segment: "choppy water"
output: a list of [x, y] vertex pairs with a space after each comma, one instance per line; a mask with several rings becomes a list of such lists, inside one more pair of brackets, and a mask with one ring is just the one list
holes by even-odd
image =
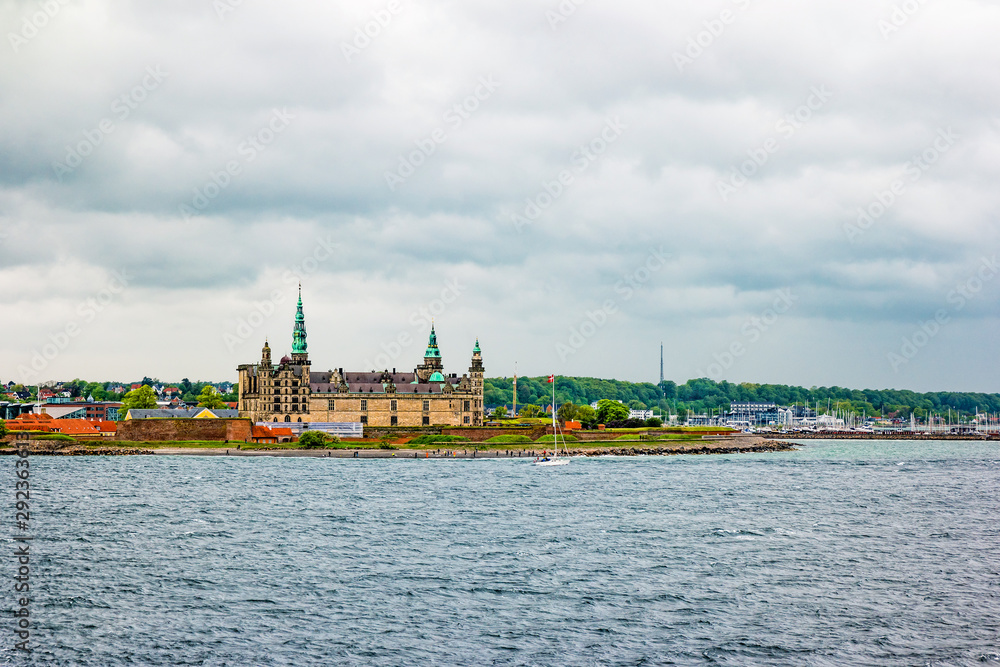
[[[18, 664], [141, 665], [709, 665], [1000, 665], [999, 447], [994, 443], [809, 442], [801, 452], [757, 455], [575, 460], [569, 467], [540, 469], [523, 460], [445, 461], [174, 457], [32, 458], [34, 655], [27, 661], [14, 653], [12, 631], [0, 634], [0, 660]], [[3, 457], [3, 476], [13, 509], [13, 457]], [[14, 570], [13, 557], [2, 556], [8, 573]], [[14, 606], [10, 587], [3, 605]]]

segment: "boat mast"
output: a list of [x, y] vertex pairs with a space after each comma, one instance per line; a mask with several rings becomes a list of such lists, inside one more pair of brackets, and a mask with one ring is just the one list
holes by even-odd
[[555, 392], [555, 377], [553, 373], [552, 382], [552, 410], [553, 430], [554, 442], [555, 456], [558, 457], [558, 436], [556, 424]]

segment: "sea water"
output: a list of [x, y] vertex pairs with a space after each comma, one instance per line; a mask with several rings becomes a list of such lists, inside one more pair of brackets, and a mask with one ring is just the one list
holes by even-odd
[[[0, 663], [96, 665], [1000, 665], [1000, 449], [996, 443], [809, 441], [797, 452], [743, 455], [576, 459], [562, 468], [537, 468], [526, 459], [448, 460], [380, 460], [167, 456], [31, 458], [31, 656], [16, 652], [13, 619], [0, 639]], [[10, 513], [13, 517], [16, 457], [2, 457]], [[18, 567], [9, 538], [5, 566], [11, 578]], [[15, 608], [15, 593], [8, 585], [5, 606]]]

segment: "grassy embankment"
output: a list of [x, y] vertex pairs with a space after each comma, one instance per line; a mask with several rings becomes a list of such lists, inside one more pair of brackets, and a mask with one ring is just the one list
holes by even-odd
[[[410, 439], [346, 441], [327, 444], [328, 449], [395, 449], [418, 450], [461, 449], [494, 450], [499, 449], [526, 450], [552, 445], [555, 439], [551, 435], [543, 436], [534, 442], [526, 436], [513, 434], [496, 436], [484, 442], [475, 442], [461, 436], [426, 435]], [[89, 449], [113, 448], [160, 449], [237, 449], [252, 451], [305, 449], [298, 443], [258, 444], [239, 441], [138, 441], [102, 440], [77, 440], [65, 434], [33, 434], [31, 440], [49, 442], [59, 448], [77, 446]], [[707, 427], [682, 428], [678, 427], [610, 429], [599, 433], [604, 437], [598, 440], [581, 440], [568, 434], [565, 441], [569, 447], [600, 447], [633, 442], [638, 443], [667, 442], [673, 444], [702, 443], [705, 433], [718, 433], [720, 429]], [[594, 431], [587, 431], [587, 435], [594, 435]], [[11, 442], [4, 446], [13, 446]]]

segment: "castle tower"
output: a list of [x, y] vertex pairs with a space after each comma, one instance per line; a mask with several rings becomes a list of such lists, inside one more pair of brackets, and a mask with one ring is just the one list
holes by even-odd
[[483, 422], [484, 369], [479, 341], [477, 337], [472, 356], [472, 361], [469, 371], [472, 391], [475, 397], [473, 400], [473, 426], [481, 426]]
[[262, 371], [265, 370], [270, 371], [272, 367], [271, 358], [271, 349], [266, 338], [264, 347], [262, 349], [262, 354], [260, 367]]
[[305, 326], [301, 288], [301, 283], [299, 286], [299, 294], [293, 332], [292, 357], [293, 363], [302, 364], [308, 364], [307, 343], [307, 335]]
[[271, 349], [266, 338], [265, 343], [262, 349], [261, 360], [258, 370], [258, 403], [255, 418], [264, 419], [264, 413], [270, 412], [270, 408], [272, 404], [272, 398], [274, 390], [273, 385], [273, 369], [271, 357]]
[[432, 323], [432, 329], [430, 333], [428, 345], [425, 352], [424, 359], [424, 364], [418, 366], [415, 372], [420, 382], [425, 383], [431, 380], [432, 376], [439, 375], [443, 382], [443, 363], [441, 353], [437, 343], [436, 332]]

